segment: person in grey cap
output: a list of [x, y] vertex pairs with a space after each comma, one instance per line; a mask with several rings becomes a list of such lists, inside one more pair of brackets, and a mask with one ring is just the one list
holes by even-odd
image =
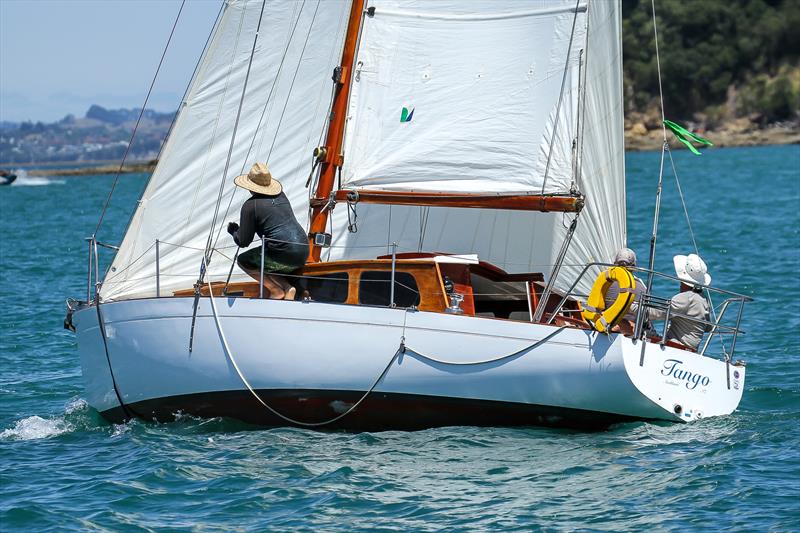
[[[628, 311], [618, 325], [621, 332], [629, 335], [633, 333], [633, 326], [635, 323], [640, 303], [643, 299], [643, 295], [647, 292], [647, 285], [638, 277], [632, 274], [635, 280], [634, 295], [634, 300]], [[613, 261], [616, 266], [620, 266], [626, 269], [637, 266], [637, 260], [635, 252], [628, 248], [621, 248], [616, 253]], [[619, 287], [617, 282], [613, 282], [606, 293], [605, 298], [606, 308], [612, 305], [619, 295]]]

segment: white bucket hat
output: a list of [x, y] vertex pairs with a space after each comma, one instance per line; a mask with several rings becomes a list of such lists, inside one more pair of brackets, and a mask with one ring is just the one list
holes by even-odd
[[240, 175], [234, 179], [234, 183], [238, 186], [259, 194], [270, 195], [276, 195], [281, 192], [282, 186], [279, 181], [273, 179], [267, 164], [263, 163], [255, 163], [248, 174]]
[[690, 254], [688, 255], [676, 255], [673, 259], [676, 275], [678, 278], [692, 285], [710, 285], [711, 281], [711, 277], [707, 272], [707, 267], [704, 261], [696, 254]]

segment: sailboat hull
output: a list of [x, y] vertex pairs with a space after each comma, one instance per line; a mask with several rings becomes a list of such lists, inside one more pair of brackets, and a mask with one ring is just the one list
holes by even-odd
[[192, 352], [188, 349], [194, 300], [190, 298], [157, 298], [114, 302], [80, 310], [74, 315], [88, 402], [111, 421], [134, 415], [144, 419], [171, 420], [179, 413], [207, 417], [225, 416], [264, 426], [295, 424], [360, 430], [409, 429], [448, 425], [562, 425], [595, 427], [626, 420], [690, 421], [703, 417], [728, 414], [738, 406], [744, 383], [744, 368], [674, 348], [648, 344], [640, 366], [641, 345], [621, 336], [522, 322], [375, 307], [217, 297], [213, 303], [206, 297], [199, 300]]

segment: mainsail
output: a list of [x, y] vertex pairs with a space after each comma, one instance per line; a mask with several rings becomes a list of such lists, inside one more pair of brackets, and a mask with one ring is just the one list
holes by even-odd
[[[560, 0], [525, 3], [513, 0], [475, 1], [369, 0], [363, 19], [346, 127], [341, 186], [346, 189], [464, 193], [584, 194], [586, 202], [560, 279], [572, 278], [587, 262], [609, 260], [625, 240], [625, 207], [620, 6], [617, 2]], [[247, 193], [235, 190], [232, 179], [256, 161], [267, 161], [286, 192], [302, 225], [308, 223], [308, 193], [305, 188], [313, 148], [323, 140], [331, 94], [331, 74], [340, 57], [350, 2], [334, 0], [266, 4], [227, 175], [223, 174], [263, 1], [235, 0], [227, 4], [155, 172], [148, 185], [100, 292], [105, 300], [155, 295], [155, 240], [159, 240], [160, 286], [165, 295], [196, 280], [210, 229], [218, 247], [209, 266], [208, 279], [225, 279], [234, 250], [222, 227], [235, 218]], [[324, 252], [323, 260], [373, 258], [395, 241], [399, 250], [473, 253], [511, 272], [534, 271], [549, 272], [574, 214], [388, 205], [356, 205], [358, 233], [348, 232], [354, 214], [340, 202], [330, 219], [333, 246]], [[221, 179], [224, 183], [220, 217], [211, 229]], [[245, 274], [234, 268], [234, 279], [247, 279]]]

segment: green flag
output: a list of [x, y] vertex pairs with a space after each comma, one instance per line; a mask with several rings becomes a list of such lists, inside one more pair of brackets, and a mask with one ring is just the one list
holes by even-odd
[[713, 143], [706, 139], [688, 130], [676, 123], [665, 119], [663, 124], [672, 131], [678, 140], [684, 144], [696, 155], [701, 155], [701, 153], [693, 146], [692, 141], [708, 146], [713, 146]]

